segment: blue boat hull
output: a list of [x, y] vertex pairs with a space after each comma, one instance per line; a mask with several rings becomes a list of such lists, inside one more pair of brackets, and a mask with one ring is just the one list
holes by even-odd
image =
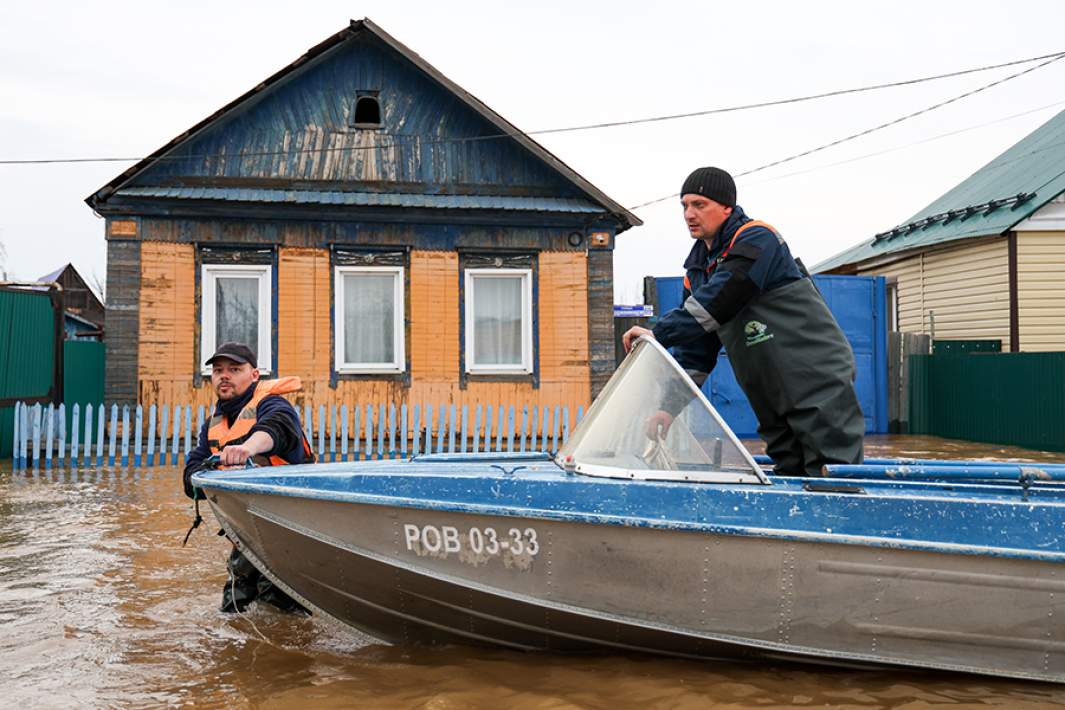
[[352, 464], [199, 474], [197, 478], [223, 527], [259, 568], [315, 611], [389, 642], [492, 644], [516, 649], [573, 652], [600, 650], [651, 652], [689, 657], [786, 658], [836, 664], [916, 666], [1055, 681], [1065, 681], [1065, 490], [1055, 484], [1032, 487], [818, 479], [773, 479], [773, 486], [633, 482], [568, 475], [543, 458], [470, 459]]

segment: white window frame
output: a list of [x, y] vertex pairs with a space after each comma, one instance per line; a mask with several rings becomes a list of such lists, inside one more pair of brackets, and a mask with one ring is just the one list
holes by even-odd
[[[401, 373], [405, 371], [405, 311], [404, 266], [336, 266], [334, 276], [334, 369], [339, 374]], [[394, 287], [393, 294], [394, 301], [393, 346], [394, 360], [390, 362], [372, 363], [351, 363], [345, 361], [344, 344], [345, 309], [344, 288], [344, 276], [359, 273], [392, 274]]]
[[[203, 360], [210, 357], [220, 343], [215, 343], [216, 317], [216, 280], [220, 277], [242, 277], [255, 276], [258, 281], [259, 311], [257, 354], [258, 370], [263, 374], [270, 374], [272, 370], [272, 265], [243, 265], [203, 264], [201, 268], [201, 311], [200, 315], [201, 335], [201, 355]], [[211, 366], [204, 365], [201, 371], [205, 376], [211, 374]]]
[[899, 331], [899, 290], [897, 281], [893, 281], [886, 284], [885, 292], [887, 303], [888, 332]]
[[[465, 369], [468, 374], [529, 374], [533, 372], [533, 338], [532, 269], [478, 268], [467, 268], [465, 272]], [[514, 365], [503, 365], [499, 364], [479, 365], [474, 361], [475, 351], [474, 302], [474, 279], [486, 278], [515, 277], [520, 276], [522, 280], [522, 363]]]

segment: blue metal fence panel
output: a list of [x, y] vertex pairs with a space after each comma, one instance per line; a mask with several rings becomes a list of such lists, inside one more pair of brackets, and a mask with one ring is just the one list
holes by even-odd
[[886, 314], [885, 281], [883, 277], [865, 276], [817, 275], [814, 280], [849, 341], [854, 352], [858, 374], [855, 385], [859, 401], [865, 416], [867, 433], [887, 433], [887, 391]]
[[[887, 433], [887, 349], [885, 281], [883, 277], [861, 276], [817, 275], [813, 279], [844, 332], [854, 351], [857, 367], [856, 391], [866, 420], [866, 433]], [[722, 351], [715, 368], [703, 387], [704, 393], [738, 435], [748, 437], [756, 436], [757, 421], [745, 395], [737, 383], [727, 355]], [[660, 315], [682, 305], [683, 277], [666, 277], [655, 280]]]

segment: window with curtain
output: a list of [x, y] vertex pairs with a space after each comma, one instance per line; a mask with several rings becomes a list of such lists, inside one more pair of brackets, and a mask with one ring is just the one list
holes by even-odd
[[403, 269], [399, 267], [360, 267], [340, 266], [335, 269], [335, 365], [338, 373], [385, 372], [402, 372], [405, 366], [404, 343], [404, 316]]
[[469, 373], [532, 373], [532, 314], [531, 269], [470, 269], [466, 271], [465, 294], [465, 346], [466, 368]]
[[[271, 372], [272, 355], [271, 348], [271, 267], [258, 265], [207, 265], [202, 266], [201, 293], [201, 360], [205, 360], [224, 342], [240, 342], [249, 346], [256, 355], [260, 372]], [[204, 374], [210, 374], [210, 367], [203, 367]]]

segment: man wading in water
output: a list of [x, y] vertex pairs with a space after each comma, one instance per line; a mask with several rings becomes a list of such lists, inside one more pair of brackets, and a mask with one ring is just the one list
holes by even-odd
[[[302, 387], [299, 378], [291, 377], [274, 380], [261, 380], [255, 355], [248, 346], [238, 343], [225, 343], [205, 362], [212, 367], [211, 381], [218, 399], [212, 418], [201, 429], [196, 447], [187, 455], [184, 479], [185, 494], [191, 498], [204, 499], [203, 492], [192, 487], [190, 477], [211, 454], [219, 457], [219, 466], [242, 466], [250, 459], [259, 465], [285, 465], [314, 462], [314, 456], [301, 428], [298, 412], [281, 395], [297, 391]], [[285, 611], [305, 610], [301, 605], [271, 583], [234, 547], [226, 564], [230, 578], [223, 590], [222, 612], [241, 611], [257, 597]]]
[[[855, 362], [849, 343], [803, 267], [794, 259], [782, 237], [770, 225], [750, 220], [736, 202], [736, 186], [730, 174], [716, 167], [697, 168], [685, 181], [680, 194], [686, 223], [695, 243], [685, 263], [684, 305], [663, 315], [652, 331], [635, 326], [622, 336], [626, 352], [640, 335], [649, 335], [672, 350], [679, 363], [700, 387], [715, 365], [722, 343], [735, 373], [759, 421], [759, 433], [778, 474], [819, 476], [824, 463], [862, 463], [865, 423], [854, 388]], [[660, 411], [648, 423], [648, 436], [655, 438], [668, 429], [676, 412]]]

